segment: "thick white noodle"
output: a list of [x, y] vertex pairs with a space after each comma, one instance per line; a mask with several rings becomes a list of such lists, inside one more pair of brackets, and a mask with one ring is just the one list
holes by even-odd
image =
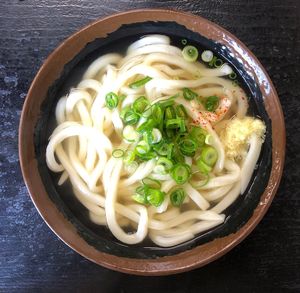
[[187, 182], [184, 186], [184, 189], [186, 193], [196, 204], [201, 210], [206, 210], [208, 209], [210, 205], [208, 201], [200, 194], [200, 192], [195, 189], [188, 183]]
[[152, 34], [154, 35], [149, 35], [145, 36], [131, 44], [128, 48], [127, 51], [128, 54], [132, 53], [133, 51], [138, 49], [144, 46], [149, 45], [155, 45], [166, 44], [166, 45], [170, 44], [170, 39], [168, 36], [156, 34]]
[[115, 64], [119, 62], [121, 60], [122, 56], [118, 54], [107, 54], [105, 55], [100, 57], [93, 62], [88, 68], [84, 74], [83, 77], [84, 81], [86, 79], [91, 79], [95, 77], [99, 72], [100, 71], [108, 65], [111, 64]]
[[258, 159], [261, 151], [262, 141], [262, 139], [261, 139], [255, 135], [255, 134], [251, 136], [249, 143], [250, 145], [249, 150], [247, 154], [241, 169], [241, 193], [244, 193], [248, 185], [253, 173]]
[[[134, 244], [142, 242], [147, 235], [156, 244], [163, 247], [173, 246], [192, 239], [199, 233], [206, 231], [223, 223], [225, 219], [224, 211], [246, 190], [256, 165], [261, 150], [262, 140], [256, 136], [251, 137], [248, 150], [243, 160], [237, 162], [227, 157], [218, 134], [234, 115], [241, 119], [247, 114], [248, 102], [244, 91], [229, 80], [221, 77], [233, 72], [228, 63], [218, 68], [210, 69], [198, 62], [186, 62], [180, 49], [171, 45], [169, 37], [162, 35], [148, 35], [129, 45], [126, 56], [110, 53], [99, 57], [87, 69], [78, 85], [71, 89], [69, 94], [60, 98], [57, 104], [55, 114], [57, 125], [50, 137], [46, 150], [46, 161], [50, 170], [61, 173], [58, 185], [64, 184], [68, 179], [71, 183], [76, 197], [89, 212], [89, 217], [94, 223], [107, 226], [116, 238], [125, 244]], [[219, 107], [212, 113], [208, 113], [203, 105], [195, 100], [189, 102], [181, 95], [174, 100], [185, 107], [191, 123], [198, 125], [205, 129], [209, 135], [206, 142], [214, 147], [219, 155], [214, 168], [210, 173], [208, 183], [198, 171], [195, 158], [185, 157], [185, 163], [190, 166], [193, 174], [189, 182], [179, 187], [169, 174], [158, 174], [155, 169], [157, 158], [140, 163], [138, 167], [130, 171], [130, 166], [123, 164], [123, 160], [112, 157], [113, 149], [134, 150], [136, 143], [124, 142], [123, 137], [124, 124], [120, 116], [122, 109], [132, 105], [139, 96], [146, 96], [152, 104], [180, 93], [184, 87], [190, 88], [202, 97], [217, 95], [220, 99]], [[165, 193], [165, 197], [161, 205], [157, 207], [139, 204], [131, 197], [146, 176], [161, 182], [161, 191]], [[110, 92], [115, 92], [118, 96], [125, 95], [125, 99], [120, 100], [117, 108], [110, 110], [105, 106], [105, 97]], [[181, 207], [174, 207], [169, 195], [177, 188], [183, 188], [186, 196]], [[146, 85], [138, 88], [131, 88], [130, 84], [147, 76], [152, 78]], [[147, 119], [141, 118], [137, 127]]]

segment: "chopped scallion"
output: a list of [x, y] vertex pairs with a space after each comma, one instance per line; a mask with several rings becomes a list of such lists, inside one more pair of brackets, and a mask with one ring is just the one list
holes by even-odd
[[175, 96], [164, 100], [159, 101], [158, 104], [162, 109], [165, 109], [166, 107], [174, 105], [175, 101], [174, 103], [174, 98]]
[[145, 140], [148, 144], [156, 144], [160, 142], [162, 138], [162, 135], [159, 129], [155, 128], [151, 129], [153, 130], [145, 131], [143, 135]]
[[167, 172], [164, 167], [163, 165], [156, 165], [153, 170], [154, 173], [161, 174], [167, 174]]
[[210, 62], [213, 58], [213, 52], [209, 50], [204, 50], [206, 51], [203, 51], [201, 55], [201, 59], [205, 62]]
[[189, 101], [194, 99], [198, 97], [198, 94], [191, 90], [192, 89], [187, 88], [183, 88], [183, 96], [186, 100], [190, 100]]
[[181, 105], [177, 105], [175, 109], [176, 110], [176, 114], [178, 117], [185, 118], [187, 117], [187, 113], [186, 110], [183, 105], [179, 104]]
[[179, 146], [180, 150], [183, 155], [190, 156], [190, 157], [194, 156], [197, 149], [197, 144], [193, 139], [189, 138], [186, 138], [181, 141], [180, 140]]
[[174, 119], [167, 119], [166, 122], [166, 128], [169, 129], [175, 129], [180, 128], [181, 124], [181, 120], [183, 119], [179, 118], [176, 118]]
[[106, 107], [110, 109], [111, 110], [117, 107], [118, 106], [119, 98], [115, 93], [111, 92], [109, 92], [105, 97]]
[[196, 141], [199, 147], [203, 146], [205, 144], [205, 140], [207, 135], [207, 132], [203, 129], [199, 127], [193, 126], [191, 129], [189, 136]]
[[203, 161], [200, 157], [196, 162], [198, 168], [200, 172], [204, 174], [207, 174], [213, 169], [209, 166], [204, 162]]
[[127, 112], [122, 113], [123, 118], [123, 122], [127, 125], [133, 125], [137, 123], [139, 121], [140, 117], [140, 116], [131, 109], [126, 108], [126, 110], [123, 110]]
[[189, 62], [195, 62], [197, 60], [198, 56], [198, 49], [194, 46], [188, 45], [183, 48], [182, 53], [184, 59]]
[[206, 110], [211, 112], [215, 111], [218, 106], [219, 102], [219, 97], [215, 96], [210, 96], [206, 98], [205, 107]]
[[191, 173], [190, 167], [186, 164], [178, 164], [174, 166], [171, 172], [171, 176], [175, 181], [178, 184], [183, 184], [187, 182], [189, 180]]
[[115, 158], [119, 158], [123, 157], [125, 152], [123, 151], [125, 150], [119, 149], [115, 149], [114, 151], [113, 149], [112, 156]]
[[142, 178], [142, 182], [143, 184], [153, 188], [159, 189], [161, 186], [161, 184], [159, 180], [154, 179], [147, 177], [143, 179]]
[[168, 145], [169, 147], [168, 143], [164, 142], [160, 144], [156, 147], [158, 148], [155, 148], [158, 154], [162, 156], [166, 156], [168, 153]]
[[129, 142], [134, 142], [138, 140], [140, 135], [135, 130], [132, 125], [128, 125], [124, 127], [123, 132], [122, 134], [124, 139]]
[[174, 119], [176, 118], [176, 114], [175, 110], [173, 106], [170, 106], [166, 107], [164, 115], [165, 115], [165, 119]]
[[142, 140], [143, 141], [140, 141], [137, 145], [135, 149], [138, 154], [144, 155], [150, 151], [150, 147], [148, 143]]
[[136, 188], [136, 193], [131, 197], [137, 202], [143, 204], [148, 204], [147, 197], [146, 197], [147, 195], [146, 194], [148, 190], [148, 186], [147, 185], [143, 185], [141, 186], [140, 186]]
[[170, 199], [173, 206], [178, 207], [180, 207], [182, 204], [186, 196], [186, 195], [185, 191], [181, 188], [174, 190], [170, 195]]
[[157, 157], [157, 154], [153, 151], [150, 150], [150, 151], [144, 154], [140, 153], [137, 152], [136, 154], [141, 160], [146, 161], [150, 160]]
[[207, 146], [202, 149], [202, 151], [200, 157], [204, 163], [208, 165], [209, 166], [213, 166], [216, 162], [218, 158], [218, 154], [215, 148], [214, 148], [210, 146]]
[[164, 200], [165, 194], [165, 193], [158, 189], [151, 188], [148, 188], [147, 192], [146, 190], [146, 198], [148, 202], [152, 205], [156, 207], [160, 206]]
[[130, 84], [129, 87], [133, 89], [136, 89], [144, 85], [152, 79], [151, 77], [147, 76], [145, 78], [138, 80]]
[[173, 162], [169, 159], [164, 157], [160, 157], [157, 162], [157, 165], [162, 165], [166, 171], [167, 171], [171, 170], [173, 166]]
[[140, 125], [137, 129], [138, 132], [141, 133], [142, 133], [146, 131], [151, 130], [155, 125], [156, 124], [154, 120], [150, 118], [151, 119], [149, 119]]
[[147, 107], [148, 107], [150, 103], [146, 97], [142, 96], [140, 97], [136, 100], [134, 102], [132, 107], [135, 113], [139, 114], [139, 115], [143, 113], [146, 108]]
[[152, 108], [152, 117], [154, 121], [158, 124], [163, 120], [163, 112], [161, 106], [158, 104], [154, 104]]

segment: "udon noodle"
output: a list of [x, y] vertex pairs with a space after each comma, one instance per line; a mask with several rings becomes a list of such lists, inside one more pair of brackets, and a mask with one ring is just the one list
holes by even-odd
[[[106, 225], [117, 239], [126, 244], [134, 244], [142, 242], [147, 236], [158, 246], [167, 247], [176, 245], [191, 239], [196, 235], [224, 223], [225, 216], [224, 212], [248, 186], [261, 150], [265, 128], [261, 121], [247, 116], [248, 103], [244, 91], [229, 79], [224, 77], [232, 73], [231, 67], [226, 64], [216, 68], [210, 68], [202, 62], [187, 60], [180, 49], [171, 45], [169, 37], [161, 35], [148, 35], [130, 45], [125, 56], [118, 54], [110, 53], [100, 57], [88, 67], [78, 85], [70, 90], [69, 94], [60, 98], [55, 111], [57, 126], [50, 137], [46, 152], [47, 166], [54, 172], [62, 172], [58, 185], [70, 180], [75, 196], [88, 211], [91, 221], [100, 225]], [[151, 146], [145, 142], [143, 131], [138, 131], [152, 116], [155, 105], [164, 111], [160, 118], [163, 125], [145, 128], [155, 136]], [[182, 146], [182, 140], [194, 145], [193, 139], [187, 138], [194, 130], [190, 129], [196, 129], [205, 138], [190, 155]], [[182, 152], [172, 157], [169, 150], [165, 153], [156, 152], [163, 140], [174, 148], [179, 147]], [[170, 103], [169, 114], [180, 105], [187, 116], [182, 113], [168, 119], [164, 102]], [[211, 163], [202, 158], [207, 150], [216, 159]], [[135, 104], [137, 109], [142, 106], [141, 101], [145, 102], [144, 114], [133, 110]], [[208, 97], [216, 97], [210, 105]], [[139, 149], [139, 156], [132, 158]], [[140, 196], [146, 196], [143, 203]], [[183, 168], [177, 171], [178, 164]], [[166, 162], [158, 167], [160, 161]], [[187, 176], [180, 174], [180, 170]], [[170, 164], [169, 169], [165, 165]]]

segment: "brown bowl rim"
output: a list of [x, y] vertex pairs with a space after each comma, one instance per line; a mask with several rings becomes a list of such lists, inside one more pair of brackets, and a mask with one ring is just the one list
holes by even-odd
[[[33, 202], [41, 216], [54, 233], [71, 248], [86, 258], [107, 268], [126, 273], [141, 275], [168, 275], [186, 271], [203, 266], [219, 258], [240, 243], [257, 225], [267, 211], [277, 191], [283, 171], [285, 152], [285, 124], [280, 102], [273, 84], [262, 65], [248, 48], [239, 40], [226, 30], [204, 18], [189, 13], [172, 10], [156, 9], [139, 9], [115, 14], [95, 21], [80, 30], [61, 43], [47, 58], [36, 75], [29, 89], [22, 111], [19, 128], [19, 151], [20, 163], [23, 177]], [[243, 58], [247, 57], [245, 63], [253, 73], [263, 95], [267, 112], [272, 121], [272, 165], [270, 178], [267, 186], [260, 199], [259, 203], [250, 219], [236, 232], [226, 236], [175, 255], [162, 257], [155, 259], [139, 259], [120, 257], [98, 251], [79, 236], [71, 223], [67, 221], [47, 195], [38, 171], [37, 164], [34, 153], [33, 138], [33, 131], [38, 116], [41, 103], [46, 93], [44, 84], [50, 85], [59, 75], [64, 65], [69, 61], [89, 42], [97, 37], [104, 36], [124, 24], [135, 23], [146, 21], [174, 21], [206, 37], [223, 43]], [[233, 48], [232, 43], [239, 48], [240, 54]], [[258, 78], [258, 73], [264, 77]]]

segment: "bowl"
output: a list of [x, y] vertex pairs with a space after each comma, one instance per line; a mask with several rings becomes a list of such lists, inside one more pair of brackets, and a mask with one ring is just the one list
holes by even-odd
[[[19, 151], [22, 173], [33, 202], [42, 217], [51, 229], [69, 246], [83, 256], [92, 261], [107, 268], [131, 274], [148, 275], [164, 275], [177, 273], [203, 266], [222, 256], [242, 241], [255, 227], [267, 211], [278, 188], [283, 169], [285, 150], [285, 131], [283, 115], [276, 91], [265, 70], [256, 58], [244, 44], [226, 30], [199, 16], [175, 11], [153, 9], [130, 11], [110, 16], [92, 23], [74, 34], [66, 40], [49, 56], [40, 69], [32, 83], [25, 101], [20, 122], [19, 137]], [[266, 137], [256, 171], [245, 193], [225, 211], [226, 217], [225, 223], [180, 245], [169, 248], [162, 248], [147, 244], [129, 246], [119, 242], [103, 227], [98, 227], [90, 223], [82, 206], [77, 202], [68, 189], [60, 188], [55, 184], [57, 177], [47, 169], [45, 158], [45, 150], [48, 138], [53, 128], [53, 113], [58, 97], [67, 92], [70, 87], [78, 81], [84, 69], [95, 57], [107, 52], [117, 49], [148, 33], [160, 33], [172, 36], [175, 40], [182, 37], [198, 45], [211, 50], [232, 65], [238, 73], [238, 78], [250, 98], [251, 111], [263, 119], [267, 127]]]

